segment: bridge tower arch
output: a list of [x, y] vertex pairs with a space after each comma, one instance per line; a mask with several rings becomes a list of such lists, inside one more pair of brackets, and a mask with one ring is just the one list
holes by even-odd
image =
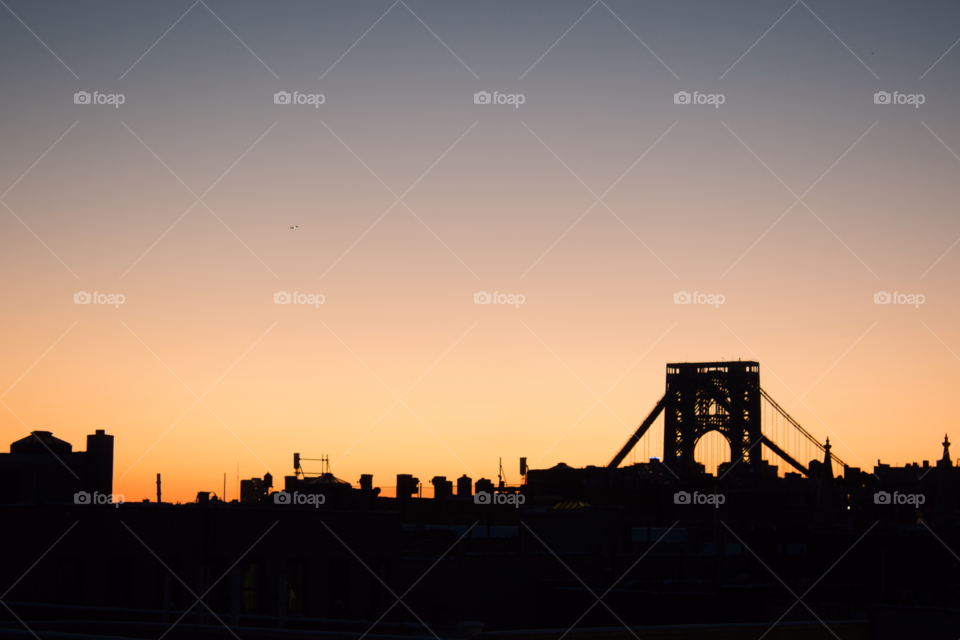
[[730, 445], [731, 460], [750, 465], [761, 461], [761, 452], [757, 445], [762, 441], [761, 398], [758, 362], [739, 361], [706, 363], [672, 363], [667, 366], [666, 391], [664, 398], [664, 425], [663, 460], [665, 464], [682, 468], [691, 468], [696, 464], [694, 455], [697, 442], [708, 432], [718, 431]]

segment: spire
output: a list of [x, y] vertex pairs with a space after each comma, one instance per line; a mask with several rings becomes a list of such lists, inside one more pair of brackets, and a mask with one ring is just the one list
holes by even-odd
[[817, 497], [815, 517], [815, 522], [824, 525], [832, 525], [836, 523], [840, 516], [838, 509], [840, 508], [838, 498], [836, 484], [834, 478], [832, 464], [831, 446], [827, 438], [824, 448], [824, 458], [821, 468]]
[[939, 527], [946, 527], [951, 526], [955, 520], [956, 498], [953, 479], [954, 475], [950, 458], [948, 437], [945, 435], [943, 444], [944, 450], [942, 459], [937, 462], [938, 472], [938, 482], [935, 514], [936, 522]]
[[835, 476], [833, 474], [832, 463], [831, 446], [829, 442], [829, 437], [827, 437], [824, 449], [824, 457], [821, 480], [831, 479]]

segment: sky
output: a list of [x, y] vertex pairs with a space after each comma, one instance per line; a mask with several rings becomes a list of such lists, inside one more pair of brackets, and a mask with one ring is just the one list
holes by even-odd
[[950, 2], [632, 2], [600, 0], [465, 3], [412, 0], [365, 2], [33, 2], [5, 0], [0, 16], [0, 325], [0, 432], [8, 443], [43, 429], [81, 449], [95, 428], [115, 436], [114, 490], [130, 501], [154, 496], [156, 473], [164, 475], [164, 500], [191, 501], [201, 489], [236, 498], [236, 478], [292, 475], [292, 454], [330, 459], [335, 475], [354, 483], [370, 472], [375, 486], [393, 487], [396, 475], [495, 478], [502, 458], [508, 483], [519, 482], [518, 459], [525, 455], [531, 467], [606, 465], [663, 394], [667, 362], [759, 360], [762, 387], [810, 432], [852, 467], [937, 460], [945, 432], [960, 439], [951, 395], [960, 382], [957, 282], [960, 266], [959, 6]]

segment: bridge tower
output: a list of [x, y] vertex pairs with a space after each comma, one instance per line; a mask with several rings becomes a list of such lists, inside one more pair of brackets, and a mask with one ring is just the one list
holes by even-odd
[[750, 465], [762, 460], [761, 451], [757, 446], [763, 439], [761, 416], [761, 397], [759, 363], [750, 361], [704, 363], [672, 363], [667, 365], [666, 392], [663, 399], [664, 427], [663, 462], [670, 466], [678, 465], [682, 468], [691, 468], [695, 465], [694, 452], [697, 443], [702, 436], [711, 431], [720, 431], [731, 447], [731, 460]]

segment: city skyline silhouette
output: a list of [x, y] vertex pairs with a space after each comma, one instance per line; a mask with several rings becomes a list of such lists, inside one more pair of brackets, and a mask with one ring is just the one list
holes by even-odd
[[[26, 629], [0, 619], [0, 633], [28, 633], [44, 617], [62, 621], [39, 631], [52, 635], [70, 626], [69, 606], [145, 608], [140, 624], [170, 624], [171, 610], [190, 618], [190, 629], [111, 627], [118, 637], [204, 634], [208, 622], [251, 633], [260, 614], [279, 632], [293, 615], [324, 621], [308, 631], [361, 635], [367, 630], [330, 621], [383, 619], [379, 634], [465, 640], [489, 633], [573, 628], [567, 614], [608, 590], [621, 621], [598, 600], [582, 622], [639, 638], [684, 619], [701, 583], [710, 603], [696, 624], [769, 624], [758, 632], [823, 634], [854, 637], [902, 629], [953, 628], [958, 482], [948, 440], [958, 437], [952, 393], [960, 382], [960, 220], [955, 213], [960, 191], [960, 6], [940, 0], [924, 3], [806, 0], [636, 3], [620, 0], [445, 2], [426, 0], [141, 3], [2, 0], [0, 11], [0, 318], [1, 507], [19, 527], [5, 531], [7, 546], [28, 550], [3, 575], [30, 611]], [[529, 611], [489, 614], [487, 564], [508, 577], [512, 596], [532, 598]], [[538, 556], [556, 544], [588, 578], [569, 584]], [[410, 609], [391, 591], [413, 589], [424, 558], [444, 567]], [[331, 547], [295, 557], [298, 527]], [[212, 589], [210, 608], [198, 615], [183, 587]], [[141, 555], [155, 546], [180, 565], [160, 569]], [[118, 546], [103, 563], [84, 550], [100, 539]], [[85, 610], [97, 624], [70, 631], [108, 636], [105, 615]], [[364, 548], [353, 557], [334, 535], [340, 526]], [[28, 571], [55, 539], [67, 545]], [[738, 588], [763, 605], [730, 604]], [[788, 593], [762, 586], [782, 573]], [[928, 584], [914, 579], [910, 563], [932, 574]], [[226, 569], [251, 547], [263, 555]]]

